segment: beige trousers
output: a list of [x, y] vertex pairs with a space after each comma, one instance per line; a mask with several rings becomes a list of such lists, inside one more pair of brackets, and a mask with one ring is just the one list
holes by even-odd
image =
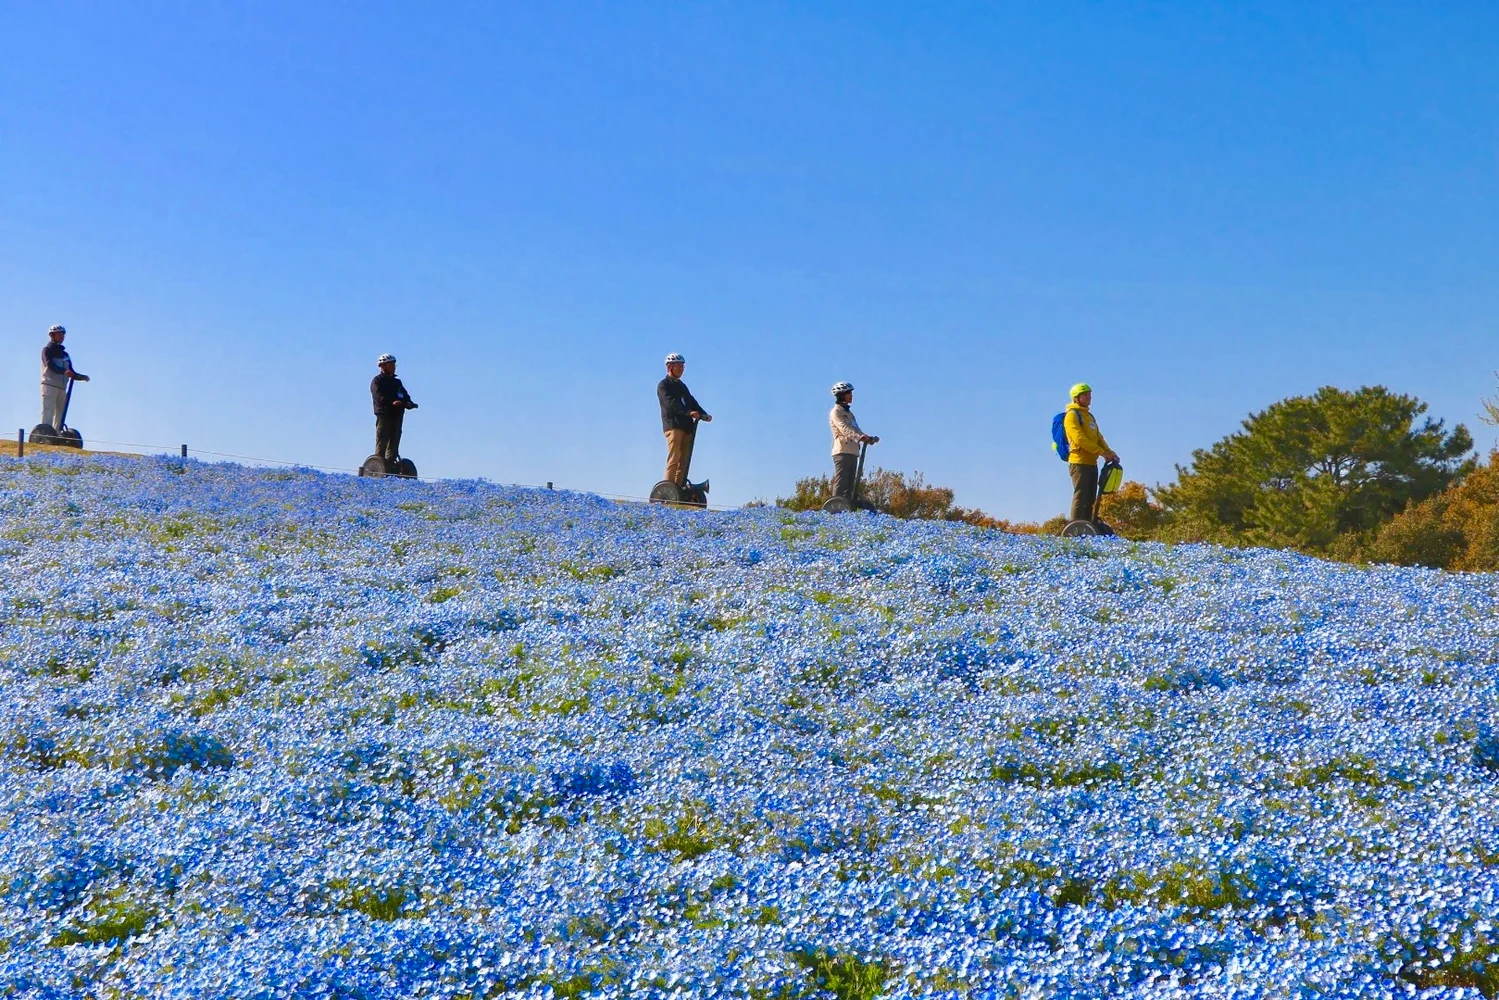
[[692, 436], [690, 431], [682, 429], [673, 429], [664, 431], [667, 447], [667, 455], [664, 479], [680, 486], [685, 485], [690, 456]]
[[66, 388], [42, 384], [41, 389], [41, 423], [50, 426], [55, 430], [60, 430], [59, 425], [66, 402]]

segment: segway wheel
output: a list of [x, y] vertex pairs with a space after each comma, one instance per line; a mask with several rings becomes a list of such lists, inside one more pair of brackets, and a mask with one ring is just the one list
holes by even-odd
[[418, 475], [417, 469], [414, 463], [409, 459], [405, 458], [401, 458], [396, 461], [392, 475], [404, 478], [416, 479]]
[[1068, 523], [1063, 529], [1061, 533], [1063, 537], [1087, 537], [1100, 535], [1098, 526], [1094, 522], [1080, 519]]
[[675, 482], [664, 480], [657, 483], [651, 490], [649, 496], [650, 501], [654, 503], [679, 503], [684, 501], [684, 491]]
[[360, 477], [382, 478], [392, 471], [383, 457], [379, 455], [370, 455], [361, 466], [358, 473]]
[[847, 497], [835, 495], [831, 497], [822, 504], [821, 509], [826, 512], [833, 513], [842, 513], [851, 511], [853, 508], [853, 504]]
[[69, 428], [60, 432], [56, 439], [56, 444], [67, 447], [79, 449], [83, 449], [83, 440], [79, 431]]
[[44, 445], [51, 445], [57, 443], [57, 432], [51, 425], [39, 424], [32, 428], [28, 436], [28, 441], [35, 444]]

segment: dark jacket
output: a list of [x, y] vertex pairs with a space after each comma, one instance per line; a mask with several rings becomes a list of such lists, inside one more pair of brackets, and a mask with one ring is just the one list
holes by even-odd
[[398, 412], [404, 412], [403, 408], [394, 407], [393, 403], [397, 400], [409, 403], [411, 399], [398, 376], [381, 373], [372, 379], [370, 386], [374, 412], [377, 416]]
[[663, 431], [678, 429], [683, 430], [693, 430], [695, 422], [689, 414], [694, 411], [701, 413], [707, 412], [694, 398], [682, 380], [667, 376], [658, 383], [657, 391], [661, 412]]

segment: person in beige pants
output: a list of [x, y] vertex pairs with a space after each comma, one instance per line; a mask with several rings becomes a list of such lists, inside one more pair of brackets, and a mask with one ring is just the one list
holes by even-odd
[[67, 389], [70, 380], [89, 381], [88, 377], [73, 370], [70, 357], [63, 344], [67, 330], [61, 325], [54, 325], [48, 331], [49, 343], [44, 346], [41, 356], [41, 423], [58, 431], [66, 405]]
[[711, 422], [712, 418], [702, 407], [681, 380], [685, 367], [685, 358], [674, 351], [665, 358], [667, 375], [658, 384], [657, 390], [667, 451], [664, 479], [680, 486], [685, 486], [692, 445], [692, 439], [697, 421]]

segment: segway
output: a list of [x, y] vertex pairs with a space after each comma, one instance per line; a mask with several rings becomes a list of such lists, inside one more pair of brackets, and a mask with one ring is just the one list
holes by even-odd
[[400, 456], [392, 462], [379, 455], [370, 455], [361, 466], [358, 473], [360, 477], [380, 478], [388, 476], [414, 479], [418, 477], [417, 468], [411, 460]]
[[855, 480], [850, 497], [844, 497], [836, 495], [829, 498], [822, 504], [821, 509], [826, 512], [835, 513], [847, 512], [857, 508], [866, 511], [874, 511], [873, 505], [859, 498], [859, 488], [862, 482], [862, 477], [868, 444], [861, 442]]
[[1117, 533], [1110, 526], [1098, 519], [1097, 512], [1103, 496], [1118, 491], [1122, 482], [1122, 466], [1117, 462], [1109, 461], [1100, 469], [1098, 486], [1090, 518], [1070, 521], [1061, 531], [1063, 537], [1113, 536]]
[[83, 440], [79, 432], [66, 426], [66, 419], [75, 380], [70, 378], [67, 385], [64, 407], [59, 419], [59, 427], [55, 429], [47, 424], [38, 424], [30, 431], [30, 440], [34, 443], [83, 449]]
[[[389, 476], [414, 479], [418, 478], [417, 468], [412, 460], [402, 457], [391, 461], [378, 454], [373, 454], [365, 459], [358, 472], [359, 477], [380, 478]], [[410, 402], [406, 409], [418, 409], [416, 404]]]
[[[661, 480], [650, 490], [649, 499], [651, 503], [664, 503], [706, 507], [710, 484], [708, 479], [696, 484], [687, 481], [683, 486], [669, 480]], [[687, 454], [682, 477], [686, 480], [695, 445], [695, 436], [699, 421], [694, 420], [689, 436]]]

